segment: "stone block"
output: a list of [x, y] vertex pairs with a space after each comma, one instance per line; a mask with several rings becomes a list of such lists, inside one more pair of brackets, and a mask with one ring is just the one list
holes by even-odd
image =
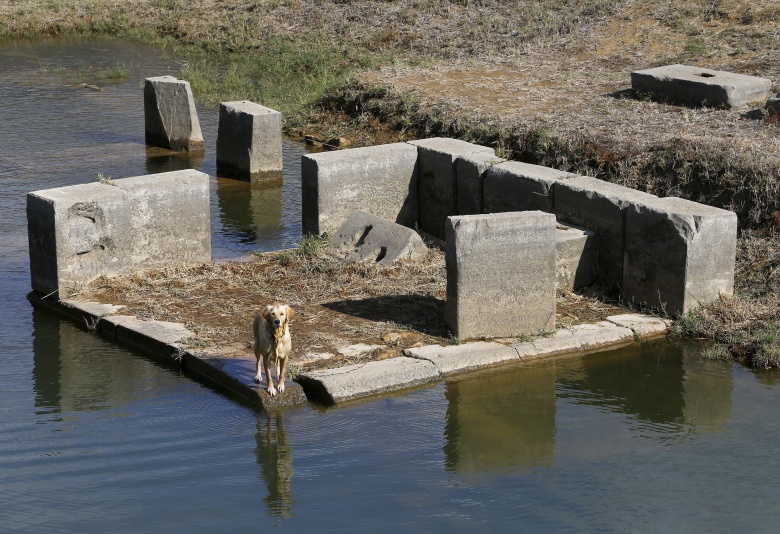
[[555, 239], [556, 223], [554, 215], [535, 211], [479, 215], [455, 216], [447, 220], [446, 237], [447, 297], [444, 316], [452, 333], [461, 339], [476, 338], [510, 337], [551, 331], [555, 324], [555, 268], [556, 260]]
[[671, 323], [669, 320], [642, 314], [631, 313], [633, 314], [622, 314], [607, 317], [607, 321], [619, 326], [631, 329], [636, 339], [644, 340], [664, 335], [666, 334]]
[[355, 210], [363, 210], [407, 227], [414, 227], [417, 222], [417, 148], [406, 143], [391, 144], [306, 155], [302, 156], [302, 230], [304, 234], [334, 233]]
[[769, 79], [692, 66], [676, 64], [631, 72], [632, 88], [636, 91], [650, 93], [675, 102], [697, 105], [720, 106], [731, 108], [743, 107], [753, 102], [765, 100], [773, 84]]
[[737, 228], [737, 215], [732, 212], [678, 198], [663, 198], [651, 203], [633, 205], [627, 210], [625, 240], [624, 299], [653, 307], [674, 315], [682, 314], [693, 307], [714, 302], [720, 294], [729, 295], [733, 294]]
[[598, 237], [598, 256], [599, 278], [608, 288], [620, 289], [623, 284], [623, 254], [625, 215], [629, 206], [635, 204], [645, 204], [657, 200], [657, 196], [589, 177], [577, 177], [565, 180], [560, 180], [555, 183], [555, 194], [554, 210], [559, 219], [596, 232]]
[[426, 360], [404, 357], [395, 358], [300, 374], [297, 378], [309, 399], [325, 404], [330, 405], [348, 400], [379, 394], [438, 381], [441, 377], [435, 366]]
[[631, 329], [614, 324], [608, 321], [602, 321], [595, 323], [580, 324], [568, 329], [559, 329], [551, 336], [520, 344], [514, 346], [520, 355], [521, 359], [528, 359], [560, 355], [593, 352], [614, 348], [617, 346], [633, 342], [635, 338], [634, 333]]
[[217, 170], [218, 175], [252, 181], [272, 181], [281, 179], [283, 162], [282, 156], [281, 113], [277, 111], [249, 101], [221, 102], [219, 113], [219, 122], [216, 152]]
[[406, 349], [405, 354], [411, 357], [427, 360], [434, 364], [438, 370], [444, 377], [472, 370], [485, 368], [520, 361], [517, 351], [512, 347], [493, 342], [477, 342], [445, 347], [437, 345], [431, 345], [423, 347]]
[[427, 248], [421, 237], [414, 230], [373, 215], [361, 210], [352, 213], [344, 224], [335, 232], [330, 241], [331, 246], [346, 253], [355, 260], [370, 260], [384, 266], [389, 265], [403, 258], [421, 258], [427, 253]]
[[571, 225], [558, 223], [556, 229], [556, 285], [559, 290], [569, 290], [590, 285], [598, 279], [598, 244], [596, 232]]
[[776, 93], [766, 101], [766, 108], [771, 116], [775, 116], [776, 117], [780, 115], [780, 93]]
[[172, 76], [149, 77], [145, 81], [144, 92], [145, 139], [147, 145], [157, 146], [174, 150], [198, 151], [204, 149], [203, 138], [193, 97], [189, 82], [183, 80], [179, 80]]
[[488, 169], [497, 164], [506, 161], [487, 152], [479, 152], [474, 154], [459, 157], [456, 164], [457, 215], [464, 215], [479, 214], [483, 213], [483, 182]]
[[553, 184], [559, 180], [574, 177], [571, 173], [536, 165], [514, 161], [508, 161], [491, 167], [485, 178], [484, 185], [484, 213], [491, 213], [538, 210], [549, 213], [553, 213]]
[[418, 166], [419, 227], [437, 238], [444, 238], [445, 230], [445, 222], [447, 217], [458, 214], [457, 175], [456, 161], [461, 157], [482, 154], [492, 158], [495, 154], [493, 149], [459, 140], [446, 138], [432, 138], [408, 143], [418, 148]]
[[211, 242], [208, 175], [194, 170], [185, 170], [114, 180], [110, 183], [91, 183], [31, 192], [27, 198], [28, 233], [32, 289], [64, 298], [99, 276], [125, 273], [137, 268], [172, 262], [210, 262]]

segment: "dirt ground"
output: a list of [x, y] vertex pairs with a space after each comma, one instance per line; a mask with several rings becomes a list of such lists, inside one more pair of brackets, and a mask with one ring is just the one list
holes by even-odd
[[[182, 345], [201, 352], [223, 356], [252, 355], [252, 322], [255, 314], [267, 304], [276, 301], [286, 302], [294, 308], [291, 330], [293, 336], [292, 371], [297, 372], [395, 357], [405, 348], [433, 343], [444, 344], [461, 342], [451, 337], [444, 320], [446, 277], [443, 251], [433, 247], [422, 261], [405, 260], [385, 269], [370, 263], [347, 260], [325, 247], [305, 254], [301, 249], [258, 255], [248, 262], [227, 262], [193, 266], [179, 265], [139, 271], [127, 276], [102, 278], [78, 295], [79, 299], [127, 306], [120, 313], [150, 319], [182, 323], [195, 334]], [[560, 327], [595, 321], [626, 311], [616, 302], [597, 297], [596, 289], [586, 293], [564, 293], [558, 296], [556, 324]], [[357, 344], [370, 345], [372, 349], [354, 353], [339, 350]], [[497, 340], [511, 344], [519, 339]]]

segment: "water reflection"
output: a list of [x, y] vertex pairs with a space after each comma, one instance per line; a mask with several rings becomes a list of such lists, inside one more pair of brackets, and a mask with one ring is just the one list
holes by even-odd
[[510, 468], [525, 471], [541, 466], [550, 466], [553, 462], [556, 429], [555, 368], [551, 365], [538, 365], [523, 369], [523, 372], [495, 373], [476, 379], [466, 379], [447, 383], [445, 393], [448, 403], [445, 428], [445, 464], [448, 469], [461, 473], [469, 473]]
[[[562, 431], [571, 431], [565, 425], [574, 424], [582, 439], [579, 454], [596, 458], [633, 448], [633, 438], [638, 436], [665, 441], [684, 441], [695, 435], [724, 430], [731, 419], [733, 379], [731, 365], [702, 359], [698, 344], [646, 343], [645, 344], [583, 357], [534, 362], [522, 367], [500, 369], [447, 382], [445, 394], [448, 402], [445, 428], [444, 461], [448, 470], [463, 474], [497, 471], [529, 472], [536, 468], [553, 466], [556, 453], [556, 436]], [[609, 451], [604, 446], [603, 435], [611, 435]], [[598, 413], [619, 415], [624, 417], [599, 417]], [[600, 444], [598, 448], [587, 449], [590, 441]]]
[[205, 156], [205, 151], [188, 152], [184, 151], [172, 151], [157, 147], [147, 146], [146, 147], [146, 174], [152, 174], [189, 169], [202, 170]]
[[249, 182], [228, 178], [217, 178], [216, 192], [219, 209], [223, 226], [232, 229], [234, 234], [240, 243], [261, 243], [269, 241], [278, 242], [285, 237], [281, 227], [284, 197], [282, 181], [266, 182]]
[[269, 515], [288, 518], [294, 516], [293, 509], [294, 504], [290, 491], [290, 484], [293, 473], [293, 464], [291, 450], [285, 426], [284, 413], [263, 413], [258, 417], [257, 424], [255, 456], [261, 471], [261, 478], [267, 487], [267, 495], [264, 500], [268, 510]]

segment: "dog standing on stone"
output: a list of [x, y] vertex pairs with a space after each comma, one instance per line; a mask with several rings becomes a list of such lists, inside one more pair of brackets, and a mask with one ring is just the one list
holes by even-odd
[[293, 316], [294, 311], [289, 305], [275, 303], [265, 307], [263, 311], [257, 314], [253, 322], [255, 356], [257, 360], [255, 382], [260, 383], [262, 379], [261, 374], [261, 358], [265, 374], [268, 392], [272, 397], [278, 392], [272, 381], [271, 366], [275, 367], [277, 376], [277, 385], [279, 393], [283, 392], [285, 387], [284, 383], [288, 358], [291, 351], [291, 339], [289, 327], [289, 321]]

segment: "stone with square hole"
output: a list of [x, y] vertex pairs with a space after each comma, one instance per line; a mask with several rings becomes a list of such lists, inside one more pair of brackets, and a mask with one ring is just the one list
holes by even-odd
[[754, 102], [763, 102], [771, 89], [772, 84], [769, 79], [735, 73], [685, 65], [676, 64], [631, 72], [632, 88], [636, 91], [649, 93], [671, 101], [695, 105], [718, 106], [733, 108], [743, 107]]

